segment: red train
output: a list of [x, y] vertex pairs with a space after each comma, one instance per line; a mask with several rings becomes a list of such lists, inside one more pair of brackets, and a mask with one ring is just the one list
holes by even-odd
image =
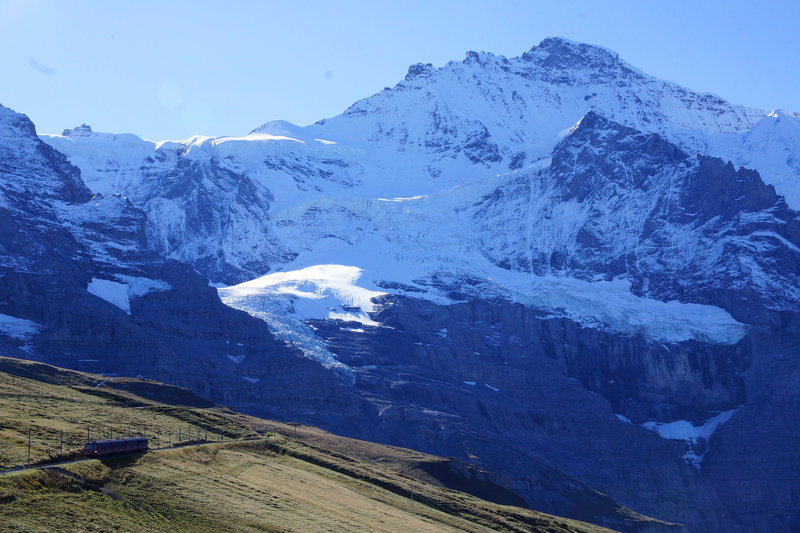
[[84, 455], [88, 457], [109, 455], [129, 452], [144, 451], [148, 449], [148, 438], [129, 438], [127, 439], [122, 439], [93, 441], [86, 443], [84, 449]]

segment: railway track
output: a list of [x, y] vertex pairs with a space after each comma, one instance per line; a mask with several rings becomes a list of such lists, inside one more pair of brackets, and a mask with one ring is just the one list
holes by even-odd
[[[122, 453], [97, 457], [86, 457], [78, 459], [48, 463], [40, 463], [35, 465], [14, 467], [10, 469], [0, 470], [0, 475], [15, 473], [38, 469], [58, 469], [64, 466], [92, 460], [96, 460], [108, 457], [113, 457], [124, 456], [143, 452], [127, 452]], [[222, 442], [213, 441], [195, 442], [168, 447], [154, 448], [147, 449], [144, 453], [154, 453], [166, 450], [215, 444], [226, 444], [258, 439], [243, 439], [241, 440], [230, 440]]]

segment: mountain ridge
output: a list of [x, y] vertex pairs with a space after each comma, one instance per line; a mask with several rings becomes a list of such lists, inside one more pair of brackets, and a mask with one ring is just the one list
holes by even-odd
[[[298, 250], [282, 250], [273, 228], [263, 226], [269, 215], [234, 202], [222, 206], [220, 220], [231, 220], [216, 231], [239, 236], [257, 229], [262, 235], [255, 253], [234, 242], [211, 244], [223, 251], [218, 260], [205, 242], [178, 244], [184, 225], [203, 224], [202, 217], [176, 218], [182, 207], [151, 201], [160, 194], [151, 183], [155, 177], [171, 171], [176, 162], [189, 157], [201, 173], [219, 177], [211, 179], [212, 189], [200, 194], [226, 196], [223, 174], [244, 175], [262, 196], [275, 198], [273, 215], [323, 194], [402, 198], [433, 193], [492, 175], [542, 164], [560, 136], [590, 110], [642, 131], [656, 131], [688, 153], [701, 152], [726, 157], [726, 150], [739, 165], [751, 162], [738, 146], [754, 137], [748, 130], [768, 113], [715, 101], [709, 114], [707, 97], [639, 73], [604, 49], [552, 38], [513, 60], [489, 54], [481, 65], [469, 58], [435, 69], [430, 67], [424, 80], [403, 80], [391, 89], [356, 102], [340, 116], [322, 120], [310, 126], [300, 127], [280, 121], [252, 130], [259, 133], [240, 138], [193, 138], [183, 142], [139, 143], [135, 149], [123, 143], [122, 136], [42, 137], [80, 163], [86, 180], [100, 193], [121, 192], [151, 214], [148, 230], [158, 252], [190, 263], [217, 282], [238, 282], [255, 277], [291, 259]], [[621, 68], [635, 79], [622, 79], [621, 85], [588, 81], [570, 69], [568, 61], [588, 51], [616, 69], [607, 74], [611, 81]], [[763, 176], [768, 183], [773, 181], [790, 203], [796, 205], [800, 195], [790, 157]], [[537, 72], [571, 72], [580, 78], [568, 84], [545, 81]], [[711, 126], [714, 133], [699, 133], [691, 128]], [[765, 132], [771, 142], [776, 134]], [[198, 208], [186, 206], [187, 214]], [[783, 123], [798, 120], [788, 116]], [[163, 218], [174, 222], [157, 224]], [[675, 118], [678, 128], [669, 124]]]

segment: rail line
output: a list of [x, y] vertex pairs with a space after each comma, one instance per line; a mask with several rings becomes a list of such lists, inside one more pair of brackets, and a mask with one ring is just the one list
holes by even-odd
[[222, 445], [249, 441], [262, 440], [252, 438], [250, 439], [243, 439], [229, 440], [222, 442], [215, 441], [197, 442], [171, 446], [172, 447], [149, 448], [144, 452], [128, 452], [98, 457], [86, 457], [72, 460], [47, 463], [41, 463], [33, 465], [16, 467], [4, 470], [0, 470], [0, 475], [4, 475], [14, 473], [38, 469], [59, 468], [63, 466], [94, 460], [98, 460], [109, 457], [113, 457], [126, 456], [138, 453], [143, 454], [169, 450], [215, 444]]

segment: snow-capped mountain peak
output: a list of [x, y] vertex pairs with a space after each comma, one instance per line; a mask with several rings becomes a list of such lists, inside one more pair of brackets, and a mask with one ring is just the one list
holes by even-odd
[[84, 123], [79, 126], [71, 129], [66, 129], [62, 132], [62, 136], [68, 137], [73, 136], [83, 136], [87, 137], [92, 135], [93, 132], [91, 126]]
[[287, 121], [281, 120], [274, 120], [265, 123], [251, 131], [250, 134], [266, 134], [275, 136], [299, 139], [304, 139], [306, 136], [302, 127]]
[[[760, 110], [733, 105], [713, 96], [700, 94], [642, 73], [605, 48], [549, 37], [520, 57], [510, 59], [490, 53], [469, 51], [463, 61], [452, 61], [438, 68], [428, 64], [411, 65], [405, 78], [392, 88], [354, 103], [340, 115], [304, 127], [278, 120], [265, 123], [247, 136], [235, 138], [195, 138], [177, 142], [156, 143], [107, 134], [43, 138], [65, 152], [81, 167], [88, 185], [102, 193], [123, 192], [137, 206], [149, 212], [148, 234], [159, 251], [190, 262], [219, 282], [222, 270], [242, 277], [224, 278], [228, 283], [262, 275], [277, 261], [289, 260], [308, 247], [304, 242], [285, 241], [279, 246], [271, 236], [298, 225], [292, 214], [305, 213], [323, 197], [349, 197], [362, 199], [426, 197], [456, 187], [468, 187], [512, 172], [522, 172], [548, 165], [554, 147], [570, 129], [579, 134], [584, 121], [606, 120], [642, 132], [652, 133], [684, 154], [715, 153], [742, 165], [759, 159], [754, 143], [789, 151], [778, 168], [774, 164], [761, 175], [793, 204], [800, 201], [800, 189], [791, 182], [800, 148], [790, 127], [800, 119], [776, 112], [771, 116]], [[167, 213], [165, 200], [156, 196], [166, 183], [161, 176], [197, 171], [208, 168], [188, 181], [207, 191], [218, 189], [208, 211], [172, 201]], [[209, 216], [228, 228], [223, 232], [232, 239], [220, 256], [204, 238], [196, 242], [187, 237], [186, 227], [209, 227]], [[234, 175], [272, 206], [268, 215], [250, 201], [247, 208], [221, 198], [232, 198]], [[245, 244], [256, 238], [258, 255]], [[358, 211], [347, 207], [348, 216], [359, 217]], [[280, 254], [267, 253], [266, 249], [278, 247]], [[234, 231], [232, 222], [241, 219], [241, 226]]]
[[[0, 105], [0, 171], [5, 177], [0, 182], [0, 202], [8, 202], [12, 205], [19, 201], [27, 203], [36, 199], [59, 199], [69, 202], [84, 202], [90, 198], [91, 194], [82, 181], [79, 169], [70, 163], [65, 155], [39, 140], [31, 142], [36, 136], [35, 127], [26, 115], [20, 114]], [[53, 168], [55, 172], [42, 172], [44, 167]]]
[[599, 46], [576, 42], [560, 37], [548, 37], [519, 57], [525, 62], [534, 64], [541, 68], [547, 68], [553, 70], [594, 70], [601, 74], [612, 68], [630, 68], [621, 61], [618, 54], [607, 49]]

